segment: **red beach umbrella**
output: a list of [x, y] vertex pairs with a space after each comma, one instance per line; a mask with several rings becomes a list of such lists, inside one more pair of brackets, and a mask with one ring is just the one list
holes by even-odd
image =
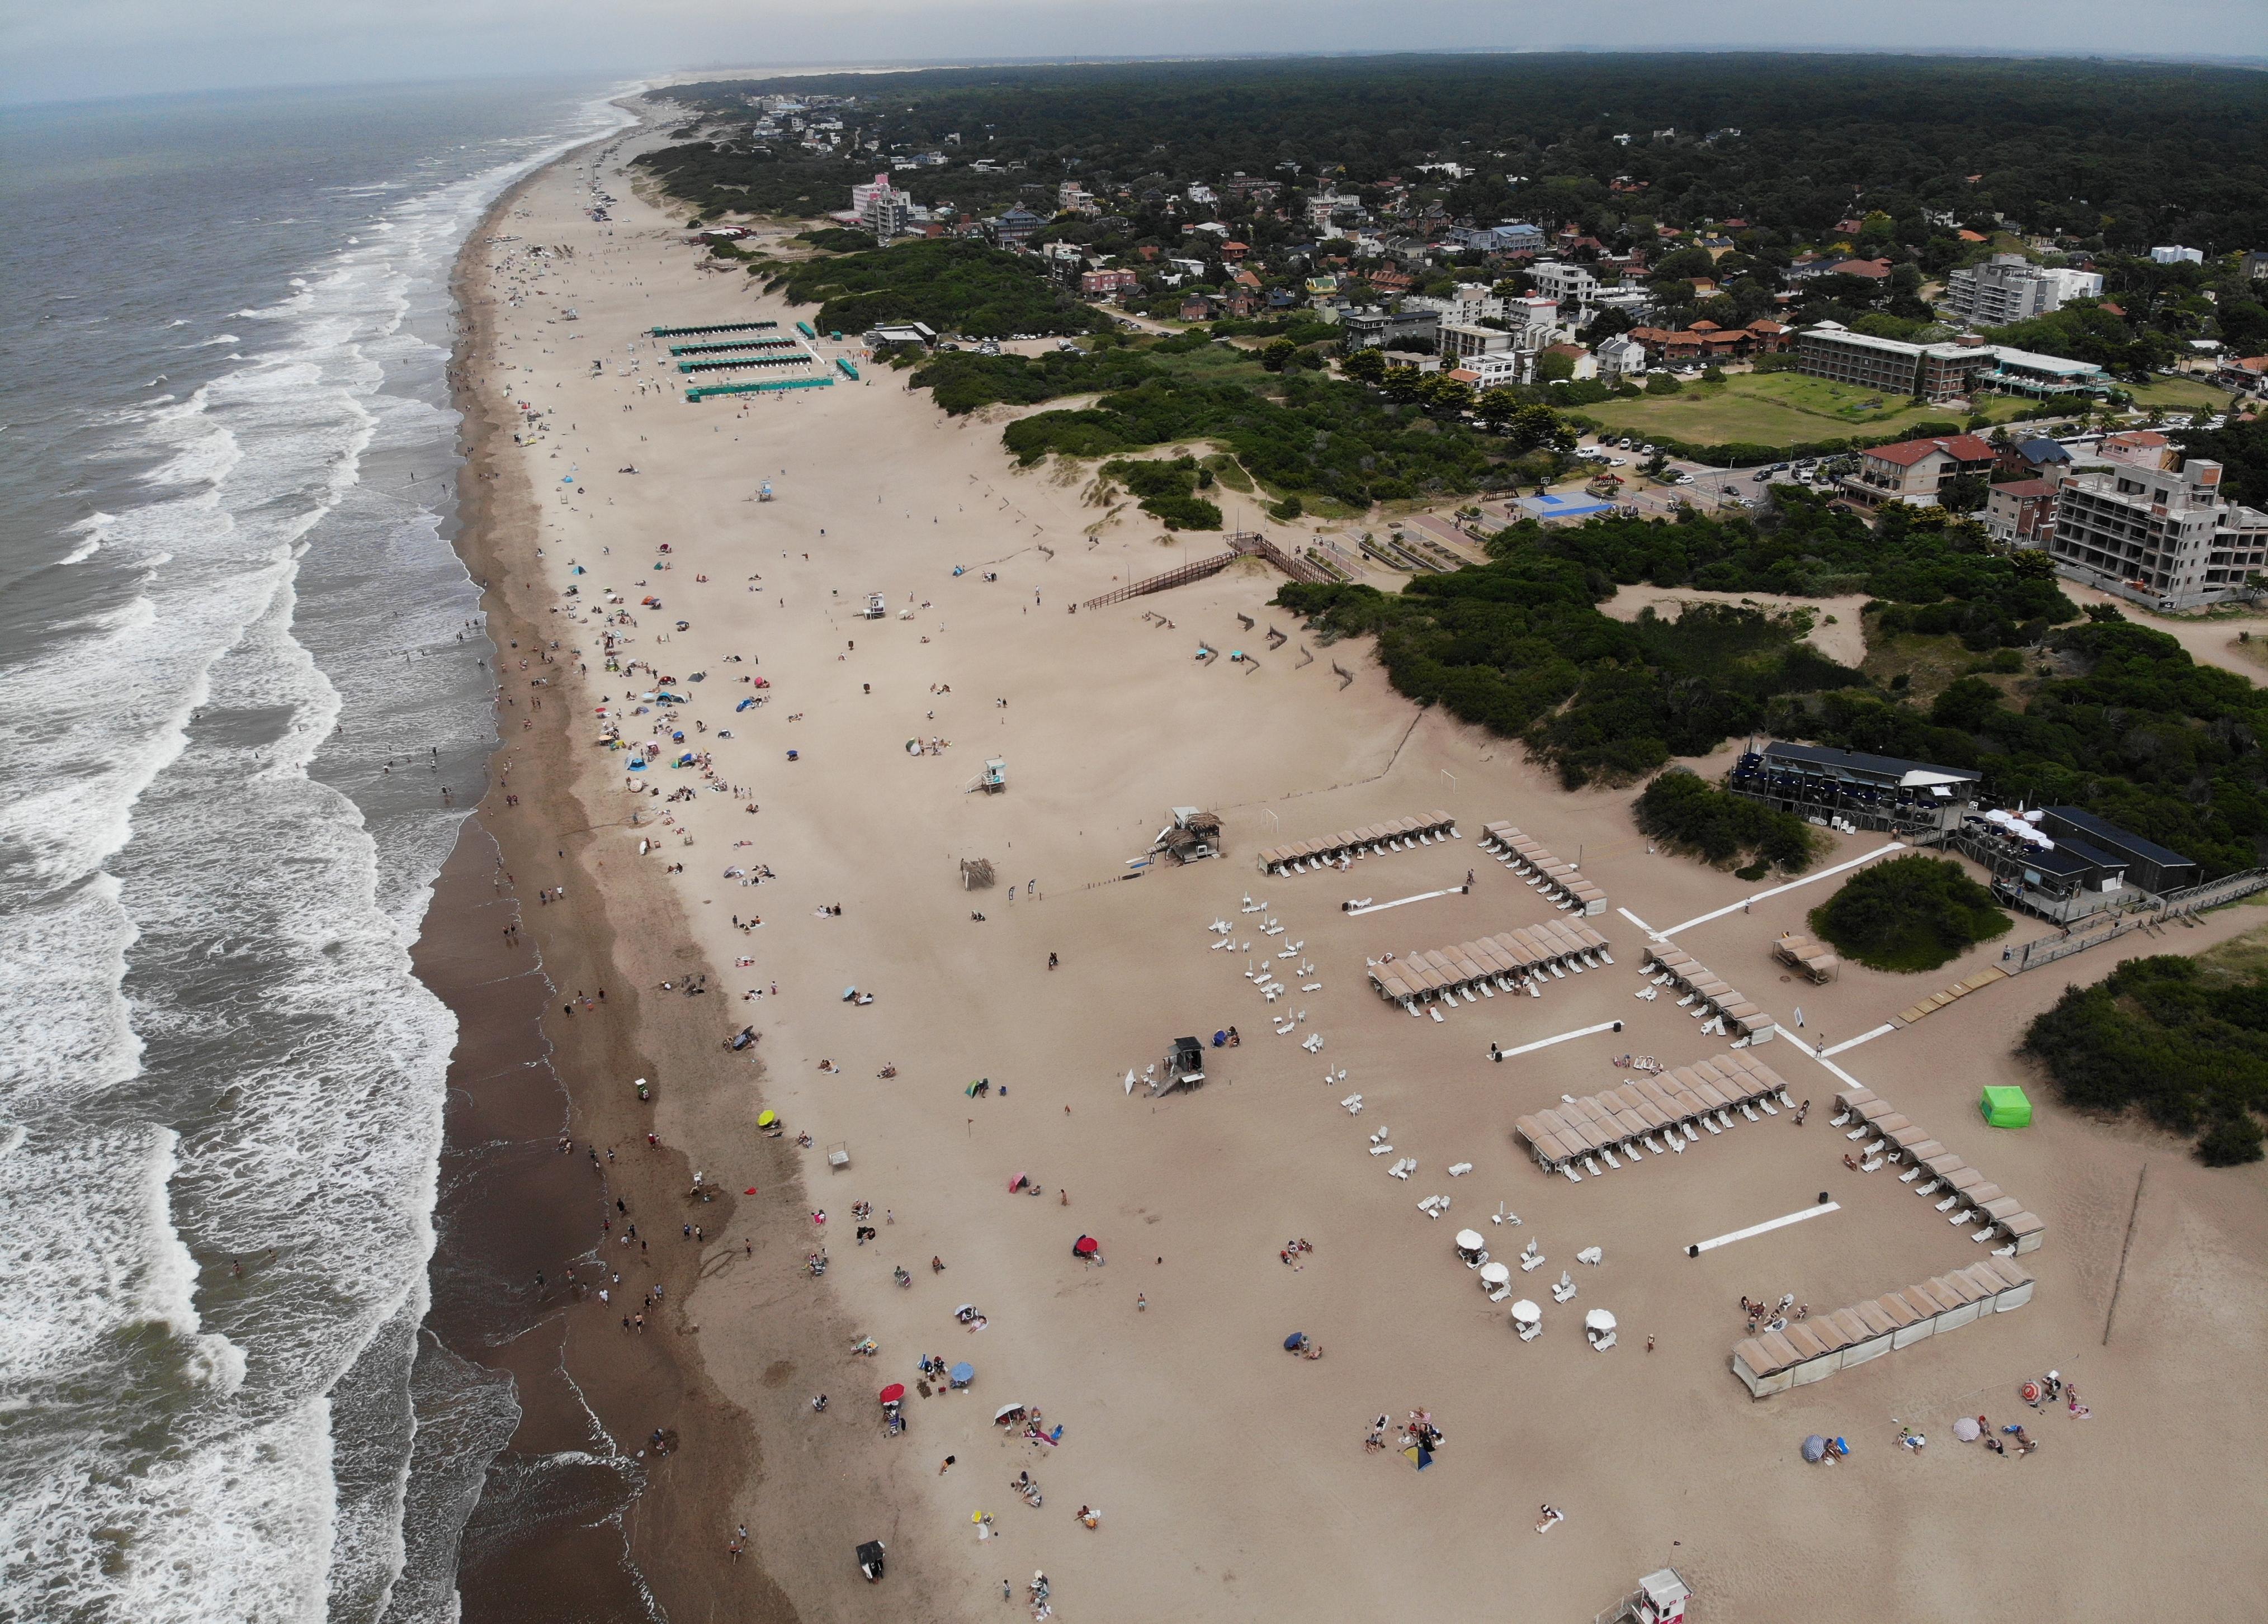
[[1099, 1251], [1099, 1244], [1093, 1237], [1083, 1235], [1074, 1243], [1074, 1254], [1083, 1257], [1093, 1256]]
[[884, 1404], [894, 1404], [902, 1400], [907, 1390], [902, 1383], [893, 1383], [881, 1390], [879, 1395], [879, 1401]]

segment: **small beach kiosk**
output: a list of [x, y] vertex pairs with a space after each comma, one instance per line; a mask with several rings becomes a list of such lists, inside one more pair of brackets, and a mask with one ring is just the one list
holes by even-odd
[[2014, 1129], [2029, 1126], [2032, 1120], [2032, 1106], [2021, 1087], [2008, 1085], [1988, 1085], [1982, 1088], [1979, 1102], [1980, 1113], [1987, 1126]]

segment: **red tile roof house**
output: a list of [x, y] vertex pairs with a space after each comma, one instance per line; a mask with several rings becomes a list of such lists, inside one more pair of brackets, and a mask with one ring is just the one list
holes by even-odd
[[1971, 433], [1880, 445], [1862, 452], [1859, 470], [1841, 481], [1844, 496], [1868, 508], [1890, 500], [1926, 506], [1933, 504], [1943, 481], [1958, 474], [1990, 470], [1998, 454], [1991, 443]]
[[1243, 260], [1249, 253], [1249, 246], [1240, 241], [1230, 240], [1221, 243], [1219, 251], [1221, 259], [1226, 263], [1235, 263]]
[[1080, 290], [1083, 297], [1106, 297], [1136, 289], [1138, 285], [1138, 276], [1133, 271], [1125, 269], [1104, 269], [1082, 272], [1080, 278]]
[[1833, 273], [1857, 276], [1871, 280], [1884, 280], [1889, 276], [1891, 268], [1888, 261], [1852, 259], [1837, 262], [1832, 268]]

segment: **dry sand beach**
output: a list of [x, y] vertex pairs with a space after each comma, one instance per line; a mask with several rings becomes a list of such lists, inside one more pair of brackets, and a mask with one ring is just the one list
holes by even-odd
[[[1744, 1294], [1835, 1308], [1979, 1261], [1983, 1252], [1889, 1176], [1847, 1172], [1826, 1108], [1839, 1078], [1813, 1057], [1999, 957], [1999, 943], [1926, 979], [1850, 969], [1822, 988], [1785, 981], [1768, 950], [1835, 882], [1737, 906], [1755, 887], [1646, 847], [1622, 791], [1565, 794], [1513, 746], [1409, 705], [1360, 648], [1317, 649], [1270, 599], [1279, 580], [1254, 561], [1177, 591], [1072, 614], [1071, 606], [1219, 547], [1102, 518], [1078, 477], [1012, 466], [992, 423], [948, 419], [886, 368], [788, 395], [689, 402], [652, 327], [798, 316], [704, 258], [617, 168], [637, 135], [548, 168], [502, 203], [462, 262], [471, 564], [491, 590], [505, 749], [483, 812], [543, 973], [579, 1188], [555, 1196], [584, 1287], [521, 1341], [522, 1383], [584, 1401], [533, 1404], [523, 1447], [635, 1451], [659, 1429], [676, 1435], [622, 1526], [668, 1617], [825, 1620], [991, 1618], [1042, 1569], [1061, 1619], [1587, 1618], [1669, 1562], [1721, 1619], [2141, 1617], [2268, 1594], [2268, 1555], [2245, 1528], [2268, 1494], [2268, 1417], [2250, 1385], [2268, 1324], [2268, 1184], [2259, 1168], [2208, 1173], [2169, 1139], [2065, 1113], [2008, 1051], [2023, 1022], [2109, 954], [2016, 978], [1835, 1057], [2047, 1221], [2025, 1309], [1759, 1403], [1727, 1373]], [[1814, 1104], [1580, 1186], [1540, 1172], [1511, 1135], [1516, 1115], [1618, 1084], [1627, 1052], [1683, 1065], [1726, 1050], [1667, 1001], [1638, 1001], [1646, 933], [1731, 908], [1675, 939], [1800, 1032], [1751, 1051]], [[1614, 966], [1421, 1020], [1376, 996], [1365, 962], [1562, 916], [1476, 845], [1492, 820], [1514, 821], [1604, 888]], [[1441, 807], [1462, 837], [1326, 874], [1263, 878], [1258, 848]], [[1523, 1296], [1572, 1268], [1581, 1292], [1523, 1345], [1451, 1250], [1468, 1224], [1506, 1258], [1534, 1237], [1549, 1260]], [[2021, 1415], [2045, 1443], [2021, 1462], [1953, 1443], [1955, 1415], [2020, 1419], [2016, 1384], [2052, 1366], [2080, 1385], [2093, 1418]], [[1226, 861], [1131, 871], [1175, 805], [1222, 814]], [[1123, 1090], [1176, 1036], [1234, 1026], [1197, 1093]], [[874, 1394], [932, 1353], [976, 1368], [967, 1392], [908, 1397], [904, 1435], [887, 1437]], [[1425, 1407], [1447, 1438], [1430, 1470], [1362, 1445], [1371, 1421]], [[1321, 986], [1267, 1005], [1243, 974], [1292, 943]], [[2029, 1083], [2040, 1121], [2016, 1135], [1981, 1126], [1978, 1086]], [[1808, 1207], [1826, 1190], [1839, 1211], [1690, 1260], [1684, 1246]], [[1022, 1441], [990, 1422], [1011, 1402], [1039, 1407], [1060, 1442]], [[2238, 907], [2176, 937], [2189, 952], [2268, 918]], [[1815, 1470], [1796, 1451], [1810, 1431], [1847, 1436], [1853, 1459]], [[1619, 1018], [1627, 1026], [1491, 1064], [1505, 1047]], [[599, 742], [602, 711], [629, 745], [665, 746], [643, 773]], [[1578, 1328], [1593, 1306], [1618, 1316], [1619, 1346], [1594, 1354]], [[1473, 889], [1351, 918], [1340, 904], [1459, 887]], [[1400, 1182], [1368, 1150], [1380, 1128], [1419, 1171]], [[863, 1584], [852, 1548], [887, 1540], [888, 1576]], [[1199, 641], [1256, 652], [1257, 668], [1194, 658]], [[563, 1596], [539, 1616], [604, 1616], [591, 1597]], [[1826, 867], [1880, 849], [1873, 835], [1840, 837]], [[1008, 764], [1004, 793], [969, 792], [990, 756]], [[999, 884], [964, 892], [960, 863], [979, 857]], [[1045, 1488], [1035, 1510], [1008, 1487], [1027, 1470]], [[1919, 1456], [1896, 1447], [1901, 1422], [1931, 1436]], [[615, 217], [588, 217], [595, 172]]]

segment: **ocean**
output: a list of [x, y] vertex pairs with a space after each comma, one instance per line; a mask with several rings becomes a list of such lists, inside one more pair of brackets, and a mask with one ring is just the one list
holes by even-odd
[[491, 671], [475, 589], [452, 549], [457, 417], [448, 401], [449, 271], [455, 251], [502, 188], [555, 152], [628, 122], [605, 82], [520, 81], [164, 98], [0, 110], [0, 268], [10, 312], [0, 337], [0, 675], [10, 724], [0, 737], [0, 1214], [11, 1290], [0, 1325], [0, 1617], [64, 1623], [453, 1619], [458, 1536], [517, 1415], [509, 1380], [421, 1348], [453, 1017], [411, 974], [409, 948], [495, 742]]

